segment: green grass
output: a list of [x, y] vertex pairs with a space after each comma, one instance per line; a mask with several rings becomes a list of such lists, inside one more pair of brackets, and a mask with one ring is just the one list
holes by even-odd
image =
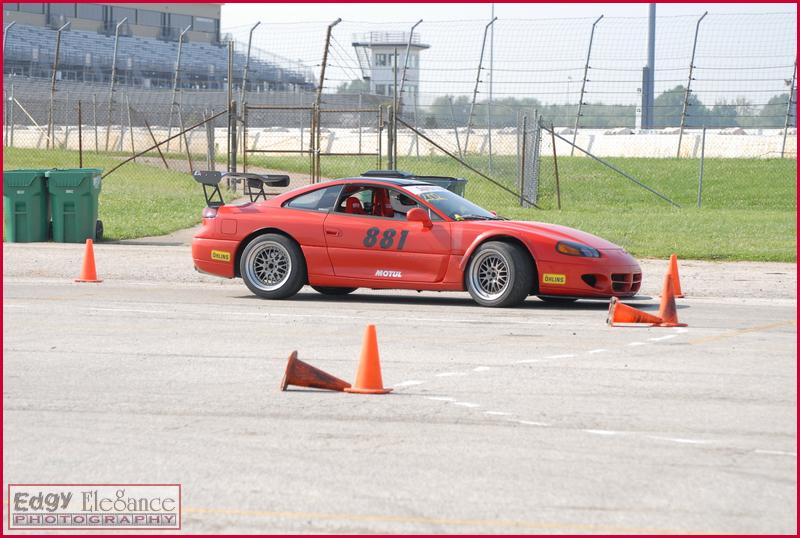
[[[666, 258], [673, 252], [684, 258], [715, 260], [796, 261], [796, 159], [705, 159], [702, 208], [696, 208], [699, 163], [697, 159], [612, 158], [607, 160], [648, 186], [660, 192], [681, 206], [676, 208], [603, 165], [584, 157], [558, 157], [562, 210], [556, 209], [555, 176], [552, 157], [543, 156], [538, 201], [543, 210], [520, 208], [518, 198], [446, 157], [401, 157], [398, 168], [431, 175], [450, 175], [468, 178], [467, 197], [485, 207], [511, 218], [556, 223], [574, 227], [599, 235], [625, 247], [636, 256]], [[352, 176], [377, 166], [373, 157], [322, 157], [322, 174], [326, 177]], [[469, 163], [514, 191], [517, 163], [514, 157], [495, 157], [491, 174], [486, 158], [471, 159]], [[308, 171], [308, 160], [301, 157], [271, 157], [249, 160], [253, 165], [299, 172]]]
[[[636, 256], [665, 258], [673, 252], [684, 258], [720, 260], [796, 261], [796, 159], [706, 159], [702, 209], [696, 208], [698, 165], [697, 159], [612, 158], [607, 160], [682, 206], [677, 209], [601, 164], [584, 157], [559, 157], [558, 162], [563, 210], [556, 210], [553, 158], [542, 157], [538, 204], [544, 209], [520, 208], [518, 198], [446, 157], [401, 157], [399, 168], [420, 173], [468, 178], [466, 197], [485, 207], [510, 218], [558, 223], [594, 233], [625, 247]], [[109, 240], [163, 234], [198, 223], [203, 201], [201, 190], [188, 174], [140, 164], [127, 164], [104, 181], [99, 210]], [[77, 167], [77, 152], [6, 149], [3, 168]], [[374, 158], [339, 156], [322, 158], [323, 177], [351, 177], [378, 166]], [[470, 163], [514, 191], [517, 165], [514, 157], [495, 157], [491, 174], [485, 157], [470, 159]], [[248, 165], [308, 174], [308, 159], [303, 156], [249, 157]], [[89, 154], [84, 165], [109, 169], [123, 156], [96, 156]]]
[[[118, 240], [166, 234], [199, 223], [204, 201], [201, 187], [185, 172], [168, 171], [160, 167], [129, 163], [104, 179], [99, 201], [99, 219], [104, 222], [104, 240]], [[35, 150], [15, 148], [5, 148], [3, 158], [3, 169], [32, 168], [78, 168], [78, 155], [76, 151], [53, 150]], [[109, 170], [120, 162], [121, 158], [108, 155], [85, 154], [84, 167], [94, 167]]]

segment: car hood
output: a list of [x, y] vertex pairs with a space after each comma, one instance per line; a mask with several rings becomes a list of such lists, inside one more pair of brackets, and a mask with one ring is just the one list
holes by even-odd
[[490, 231], [498, 229], [519, 235], [531, 235], [541, 239], [550, 239], [554, 242], [565, 240], [577, 242], [601, 250], [624, 250], [620, 246], [595, 235], [572, 228], [554, 224], [532, 221], [492, 220], [490, 221], [469, 221], [469, 223]]

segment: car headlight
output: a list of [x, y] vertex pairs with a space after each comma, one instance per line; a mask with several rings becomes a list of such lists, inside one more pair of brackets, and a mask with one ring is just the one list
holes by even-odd
[[597, 258], [601, 257], [599, 251], [591, 247], [578, 243], [567, 241], [561, 241], [556, 244], [556, 251], [562, 254], [573, 256]]

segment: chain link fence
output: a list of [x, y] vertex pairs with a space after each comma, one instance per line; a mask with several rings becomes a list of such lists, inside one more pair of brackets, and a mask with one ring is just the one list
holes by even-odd
[[[653, 189], [681, 206], [702, 205], [715, 197], [731, 199], [737, 191], [758, 181], [766, 192], [772, 184], [789, 182], [796, 175], [796, 19], [783, 14], [659, 18], [654, 74], [648, 83], [646, 48], [647, 18], [459, 21], [412, 24], [344, 22], [332, 28], [327, 42], [327, 23], [261, 24], [251, 35], [250, 28], [233, 29], [229, 36], [237, 53], [229, 70], [234, 77], [228, 91], [199, 91], [192, 86], [193, 44], [184, 44], [184, 67], [176, 71], [174, 88], [149, 89], [118, 84], [115, 90], [93, 81], [57, 80], [51, 93], [48, 69], [32, 70], [32, 64], [55, 57], [41, 46], [34, 62], [24, 60], [24, 43], [9, 42], [15, 59], [4, 83], [4, 167], [96, 166], [115, 171], [108, 178], [127, 186], [152, 182], [162, 189], [193, 188], [187, 173], [204, 168], [291, 172], [293, 186], [329, 178], [355, 176], [367, 170], [393, 168], [421, 174], [468, 178], [466, 196], [483, 206], [504, 210], [646, 206], [667, 203], [640, 185]], [[273, 62], [292, 57], [292, 71], [322, 82], [284, 91], [254, 71], [245, 79], [243, 50]], [[205, 123], [207, 118], [229, 109], [229, 97], [238, 103], [233, 139], [225, 114]], [[711, 185], [727, 180], [728, 192], [702, 187]]]

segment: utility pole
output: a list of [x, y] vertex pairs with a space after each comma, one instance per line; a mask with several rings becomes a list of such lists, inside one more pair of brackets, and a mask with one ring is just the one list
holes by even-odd
[[647, 54], [647, 63], [642, 86], [642, 129], [650, 129], [654, 128], [654, 85], [655, 63], [655, 44], [656, 22], [656, 4], [652, 2], [649, 6], [648, 29]]
[[[490, 174], [493, 170], [493, 154], [492, 139], [493, 117], [493, 75], [494, 53], [494, 36], [495, 30], [493, 24], [490, 31], [490, 48], [489, 71], [489, 90], [488, 113], [488, 119], [487, 123], [488, 131], [488, 145], [489, 159], [488, 164]], [[495, 4], [491, 3], [491, 19], [495, 19]]]

